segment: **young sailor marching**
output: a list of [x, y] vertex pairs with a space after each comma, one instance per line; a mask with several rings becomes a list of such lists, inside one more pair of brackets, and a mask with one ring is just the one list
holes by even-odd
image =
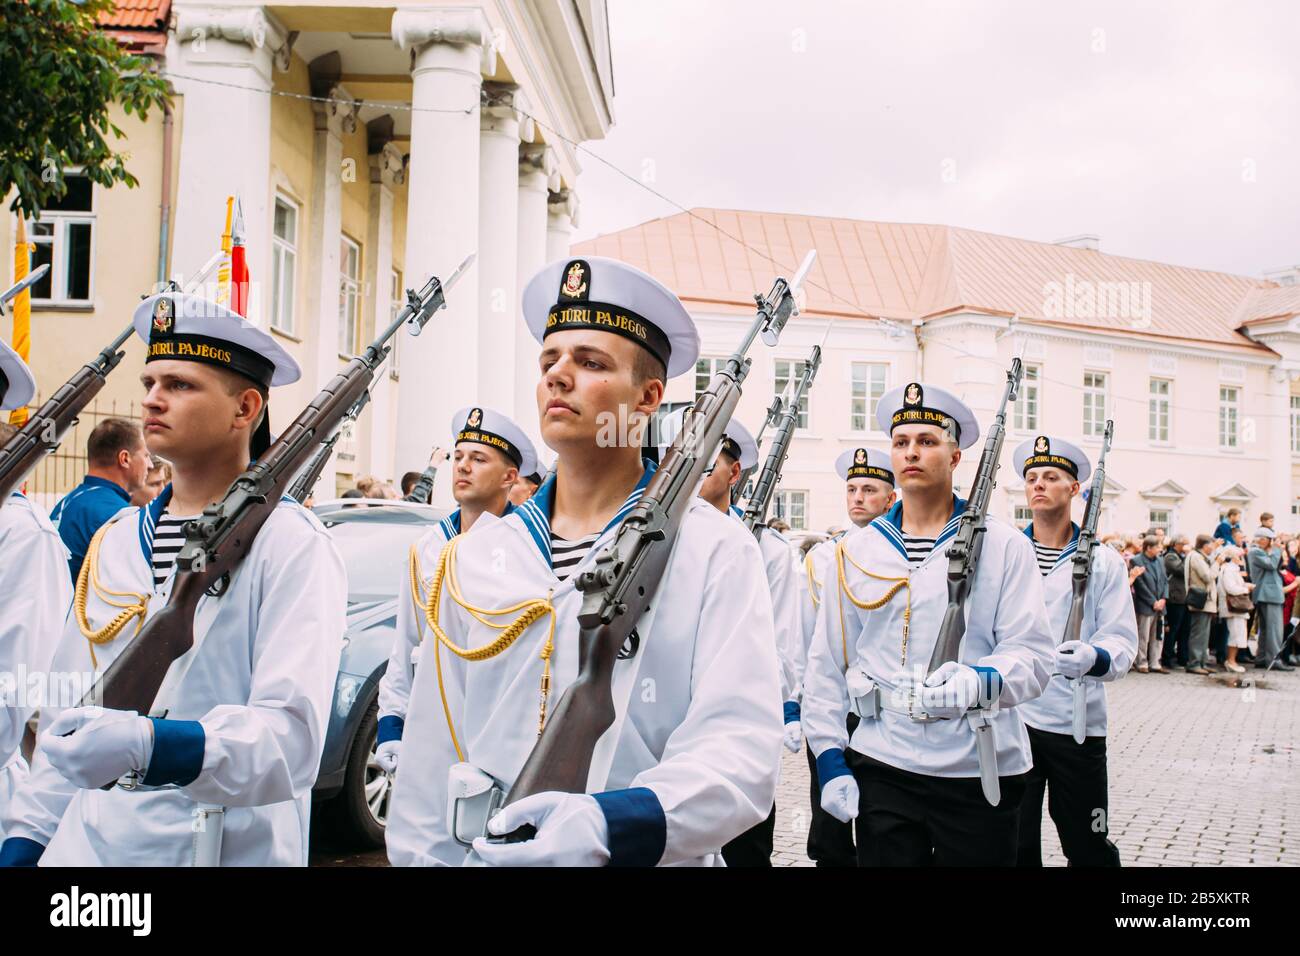
[[[856, 448], [843, 453], [836, 459], [835, 468], [841, 480], [845, 482], [846, 508], [852, 527], [812, 548], [806, 556], [800, 577], [801, 618], [804, 632], [803, 652], [798, 661], [799, 678], [802, 684], [826, 575], [833, 574], [836, 548], [841, 539], [867, 526], [876, 518], [886, 513], [896, 500], [895, 481], [889, 452], [876, 449]], [[853, 824], [841, 822], [822, 809], [815, 757], [809, 745], [806, 750], [810, 773], [811, 816], [807, 846], [808, 857], [821, 867], [849, 867], [858, 865], [854, 843]], [[858, 716], [850, 711], [847, 720], [847, 732], [851, 736], [858, 723]]]
[[[198, 850], [195, 831], [208, 806], [225, 807], [220, 862], [225, 865], [306, 865], [310, 796], [321, 756], [345, 627], [346, 578], [341, 559], [320, 522], [292, 499], [283, 498], [219, 592], [201, 597], [194, 620], [194, 647], [172, 666], [148, 716], [84, 706], [44, 714], [31, 777], [6, 812], [3, 863], [55, 865], [186, 865]], [[142, 404], [148, 449], [172, 463], [174, 480], [150, 506], [121, 510], [93, 539], [77, 583], [73, 614], [68, 615], [53, 668], [63, 671], [104, 670], [123, 652], [144, 622], [167, 604], [187, 521], [222, 499], [233, 480], [271, 444], [266, 412], [269, 388], [297, 381], [299, 367], [268, 334], [222, 306], [183, 293], [165, 292], [144, 301], [134, 314], [135, 331], [148, 343]], [[128, 781], [106, 791], [99, 788], [126, 776]]]
[[[781, 698], [786, 729], [785, 745], [795, 751], [799, 745], [796, 690], [797, 659], [803, 655], [796, 577], [790, 557], [791, 549], [787, 538], [771, 528], [761, 527], [758, 543], [763, 557], [776, 628], [776, 646], [781, 669]], [[758, 446], [749, 431], [736, 417], [726, 427], [726, 437], [711, 469], [706, 473], [699, 495], [720, 511], [740, 518], [743, 513], [730, 504], [732, 490], [745, 472], [758, 465]], [[721, 850], [727, 866], [736, 867], [770, 866], [777, 810], [774, 804], [767, 818], [729, 842]], [[680, 417], [674, 430], [680, 430]]]
[[[27, 724], [34, 708], [42, 703], [41, 688], [49, 689], [48, 669], [73, 592], [66, 572], [67, 550], [45, 513], [16, 491], [0, 507], [0, 629], [0, 674], [9, 675], [10, 684], [0, 688], [0, 840], [6, 835], [2, 816], [12, 795], [27, 777], [28, 768], [20, 748]], [[26, 406], [35, 394], [35, 381], [19, 354], [0, 341], [0, 411]], [[0, 422], [0, 445], [13, 434], [13, 426]]]
[[444, 544], [458, 534], [469, 531], [481, 514], [501, 516], [514, 510], [507, 497], [520, 474], [529, 475], [537, 470], [536, 452], [528, 438], [512, 420], [490, 409], [472, 407], [461, 409], [453, 416], [451, 429], [454, 436], [453, 497], [460, 507], [423, 535], [410, 549], [409, 580], [402, 591], [409, 591], [410, 600], [402, 599], [398, 606], [395, 640], [378, 694], [378, 732], [376, 760], [390, 774], [397, 766], [411, 684], [412, 670], [418, 658], [418, 648], [428, 631], [423, 609], [427, 599], [427, 590]]
[[[805, 733], [816, 756], [824, 810], [843, 821], [863, 817], [858, 861], [864, 865], [1014, 865], [1019, 804], [1030, 756], [1027, 734], [1013, 707], [1042, 693], [1054, 653], [1031, 545], [1015, 528], [990, 517], [965, 612], [966, 626], [958, 657], [926, 675], [947, 606], [948, 543], [956, 534], [967, 502], [953, 495], [953, 473], [965, 449], [979, 438], [979, 426], [967, 405], [942, 388], [912, 382], [881, 397], [876, 420], [891, 436], [891, 462], [904, 498], [887, 513], [842, 542], [826, 578], [805, 681], [803, 711]], [[992, 748], [983, 780], [976, 735], [992, 732]], [[862, 719], [850, 738], [844, 727], [850, 708]], [[1000, 785], [1000, 802], [991, 806], [986, 794]]]
[[[527, 285], [523, 298], [525, 321], [542, 346], [537, 396], [542, 437], [559, 454], [554, 473], [527, 502], [501, 520], [482, 515], [471, 532], [452, 539], [439, 558], [427, 611], [435, 636], [416, 671], [387, 830], [389, 858], [395, 865], [461, 864], [473, 846], [475, 859], [491, 865], [638, 865], [717, 862], [722, 845], [764, 818], [773, 804], [781, 739], [780, 690], [771, 604], [758, 545], [744, 526], [695, 497], [681, 522], [658, 595], [629, 638], [614, 672], [614, 720], [593, 753], [585, 794], [542, 791], [509, 804], [487, 824], [488, 817], [518, 776], [552, 709], [578, 674], [578, 576], [591, 567], [650, 481], [654, 467], [641, 458], [635, 434], [660, 404], [666, 379], [693, 370], [699, 349], [695, 324], [675, 295], [652, 278], [618, 261], [594, 257], [551, 263]], [[528, 825], [536, 829], [533, 839], [501, 843], [486, 840]]]
[[[1108, 838], [1108, 798], [1106, 752], [1107, 721], [1105, 684], [1126, 674], [1137, 651], [1137, 626], [1124, 560], [1112, 548], [1094, 547], [1079, 639], [1057, 645], [1053, 675], [1041, 697], [1023, 704], [1018, 711], [1028, 728], [1033, 760], [1021, 806], [1019, 865], [1041, 866], [1041, 817], [1044, 792], [1066, 856], [1072, 866], [1120, 866], [1119, 851]], [[1087, 455], [1075, 445], [1053, 436], [1038, 436], [1021, 444], [1014, 453], [1016, 471], [1024, 476], [1026, 501], [1034, 520], [1024, 531], [1035, 549], [1054, 641], [1062, 639], [1073, 598], [1074, 558], [1081, 528], [1070, 520], [1071, 503], [1093, 471]], [[1073, 735], [1075, 684], [1081, 680], [1084, 690], [1084, 739], [1078, 744]]]

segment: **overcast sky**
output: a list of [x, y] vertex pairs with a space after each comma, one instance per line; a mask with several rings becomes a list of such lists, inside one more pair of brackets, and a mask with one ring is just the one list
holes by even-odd
[[[1046, 241], [1082, 233], [1098, 234], [1105, 252], [1250, 275], [1300, 262], [1300, 2], [1142, 3], [940, 2], [833, 2], [829, 0], [609, 0], [615, 83], [615, 125], [607, 139], [587, 144], [592, 151], [680, 204], [954, 225]], [[580, 239], [615, 231], [677, 210], [588, 156], [582, 156]]]

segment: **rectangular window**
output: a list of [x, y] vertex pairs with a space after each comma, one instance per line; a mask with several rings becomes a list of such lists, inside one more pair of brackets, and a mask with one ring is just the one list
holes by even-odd
[[1163, 530], [1167, 535], [1170, 531], [1170, 512], [1166, 509], [1148, 509], [1149, 518], [1148, 525], [1148, 530], [1152, 531], [1159, 530]]
[[340, 355], [350, 358], [356, 353], [359, 327], [360, 280], [361, 250], [358, 244], [345, 236], [341, 238], [340, 259], [340, 290], [338, 336], [338, 348]]
[[29, 239], [35, 246], [31, 267], [49, 264], [51, 269], [41, 280], [32, 286], [31, 299], [34, 304], [89, 303], [92, 299], [94, 236], [96, 217], [94, 213], [94, 187], [90, 179], [81, 173], [66, 173], [64, 178], [67, 190], [64, 196], [51, 202], [29, 226]]
[[[402, 285], [402, 274], [394, 269], [391, 274], [389, 324], [395, 321], [398, 314], [404, 306], [404, 295]], [[404, 332], [400, 332], [391, 339], [392, 348], [389, 360], [389, 373], [391, 378], [396, 379], [400, 377], [400, 343], [404, 336]]]
[[1083, 377], [1084, 394], [1083, 399], [1083, 436], [1088, 437], [1100, 437], [1104, 434], [1107, 400], [1107, 374], [1101, 372], [1085, 371]]
[[[774, 395], [783, 396], [788, 387], [793, 391], [804, 371], [806, 363], [802, 361], [779, 360], [775, 361], [775, 372]], [[808, 426], [808, 396], [806, 392], [801, 398], [796, 428], [805, 430]]]
[[1027, 506], [1017, 504], [1014, 508], [1014, 523], [1017, 528], [1022, 530], [1032, 522], [1033, 518], [1032, 510]]
[[808, 492], [804, 490], [779, 490], [774, 494], [772, 517], [777, 517], [786, 521], [792, 530], [802, 531], [807, 530], [807, 502]]
[[1014, 404], [1013, 429], [1021, 431], [1038, 431], [1039, 407], [1040, 367], [1036, 365], [1025, 365], [1023, 372], [1022, 383], [1016, 400]]
[[1165, 443], [1170, 442], [1170, 427], [1172, 382], [1168, 379], [1151, 378], [1149, 382], [1149, 400], [1148, 421], [1149, 441]]
[[1234, 449], [1238, 447], [1238, 432], [1240, 389], [1232, 386], [1220, 386], [1219, 407], [1219, 444], [1222, 449]]
[[701, 358], [696, 361], [695, 374], [694, 399], [698, 399], [708, 388], [713, 376], [726, 362], [726, 358]]
[[298, 215], [298, 207], [289, 200], [276, 196], [273, 220], [271, 294], [272, 298], [270, 323], [273, 328], [292, 335], [295, 329], [294, 296], [296, 285], [296, 250]]
[[1300, 396], [1294, 395], [1290, 397], [1290, 407], [1291, 409], [1290, 418], [1291, 451], [1295, 454], [1300, 454]]
[[851, 366], [851, 415], [850, 430], [855, 431], [876, 430], [875, 418], [878, 403], [886, 389], [887, 372], [888, 366], [884, 364], [853, 362]]

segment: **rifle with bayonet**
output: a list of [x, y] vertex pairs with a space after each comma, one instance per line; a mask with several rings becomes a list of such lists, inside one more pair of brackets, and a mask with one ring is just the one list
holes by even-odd
[[[755, 447], [760, 449], [764, 433], [768, 427], [775, 425], [780, 420], [783, 408], [783, 397], [779, 395], [774, 398], [771, 406], [766, 410], [764, 421], [755, 437]], [[747, 500], [753, 495], [752, 480], [754, 473], [759, 465], [755, 465], [741, 473], [740, 479], [733, 487], [731, 493], [731, 504], [736, 505], [743, 496]]]
[[[948, 601], [927, 671], [927, 676], [946, 663], [958, 660], [961, 643], [966, 631], [965, 607], [971, 593], [986, 531], [987, 511], [994, 488], [1004, 439], [1007, 408], [1016, 399], [1023, 372], [1022, 361], [1017, 356], [1007, 374], [1007, 382], [999, 409], [989, 430], [968, 501], [948, 552]], [[995, 806], [1000, 803], [1000, 784], [997, 772], [996, 753], [989, 716], [981, 708], [967, 715], [975, 731], [983, 792], [989, 803]]]
[[[81, 412], [103, 388], [108, 375], [121, 361], [125, 354], [122, 347], [134, 330], [129, 324], [96, 358], [82, 367], [41, 406], [23, 426], [0, 449], [0, 506], [42, 458], [57, 448], [64, 434], [74, 423]], [[47, 264], [40, 267], [11, 288], [0, 294], [0, 312], [5, 303], [41, 278], [48, 269]]]
[[[1104, 493], [1105, 471], [1105, 460], [1111, 444], [1113, 432], [1113, 421], [1106, 420], [1100, 453], [1096, 464], [1072, 563], [1072, 599], [1061, 642], [1080, 641], [1085, 603], [1091, 575], [1093, 554], [1098, 546], [1097, 531]], [[1086, 735], [1087, 705], [1086, 686], [1081, 676], [1072, 681], [1072, 733], [1077, 744], [1084, 744]]]
[[167, 605], [150, 618], [86, 696], [82, 703], [148, 714], [171, 664], [194, 645], [194, 614], [201, 597], [247, 555], [259, 531], [277, 507], [290, 482], [326, 438], [362, 399], [391, 348], [389, 341], [404, 324], [416, 335], [445, 303], [445, 292], [463, 275], [474, 257], [472, 253], [444, 284], [433, 276], [419, 292], [407, 289], [405, 306], [385, 331], [360, 356], [356, 357], [316, 396], [261, 457], [234, 481], [221, 502], [209, 505], [200, 517], [185, 524], [185, 541], [176, 559], [177, 568]]
[[349, 426], [355, 422], [370, 399], [370, 393], [367, 389], [354, 406], [346, 413], [336, 429], [324, 442], [304, 467], [286, 493], [300, 503], [305, 503], [319, 479], [336, 445]]
[[819, 369], [821, 358], [821, 350], [819, 345], [814, 347], [792, 396], [786, 404], [767, 456], [743, 515], [743, 520], [747, 528], [758, 538], [766, 524], [767, 513], [798, 422], [801, 401], [808, 391]]
[[[810, 251], [793, 282], [778, 278], [767, 296], [756, 295], [757, 314], [743, 341], [684, 416], [682, 427], [638, 501], [621, 524], [612, 542], [599, 553], [593, 568], [578, 575], [576, 586], [584, 596], [579, 614], [578, 673], [574, 682], [564, 691], [510, 791], [507, 804], [544, 791], [585, 793], [595, 744], [615, 720], [613, 666], [627, 644], [629, 657], [636, 655], [638, 642], [628, 643], [636, 625], [656, 599], [683, 516], [694, 501], [705, 469], [711, 464], [741, 396], [741, 387], [753, 361], [746, 356], [758, 336], [773, 346], [796, 307], [795, 296], [816, 255]], [[532, 838], [534, 829], [526, 825], [505, 838], [512, 842]]]

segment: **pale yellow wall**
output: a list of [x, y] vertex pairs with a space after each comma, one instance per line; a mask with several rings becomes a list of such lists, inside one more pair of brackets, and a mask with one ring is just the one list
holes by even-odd
[[[163, 122], [158, 111], [145, 122], [114, 107], [109, 117], [127, 136], [114, 147], [127, 153], [126, 167], [140, 182], [134, 189], [120, 184], [109, 189], [94, 185], [95, 226], [92, 306], [84, 310], [55, 310], [35, 306], [32, 311], [30, 364], [38, 385], [38, 401], [43, 401], [120, 332], [129, 322], [140, 297], [152, 290], [157, 274], [161, 198]], [[140, 396], [139, 375], [143, 365], [143, 344], [134, 338], [127, 343], [125, 357], [97, 397], [98, 408], [127, 414]], [[15, 215], [6, 208], [6, 215], [0, 217], [0, 246], [4, 251], [0, 272], [8, 286], [12, 282]], [[42, 496], [63, 492], [80, 480], [80, 476], [64, 476], [46, 488], [49, 471], [38, 468], [28, 490]], [[0, 334], [12, 342], [11, 319], [0, 319]], [[76, 441], [84, 446], [83, 428], [77, 432]]]

